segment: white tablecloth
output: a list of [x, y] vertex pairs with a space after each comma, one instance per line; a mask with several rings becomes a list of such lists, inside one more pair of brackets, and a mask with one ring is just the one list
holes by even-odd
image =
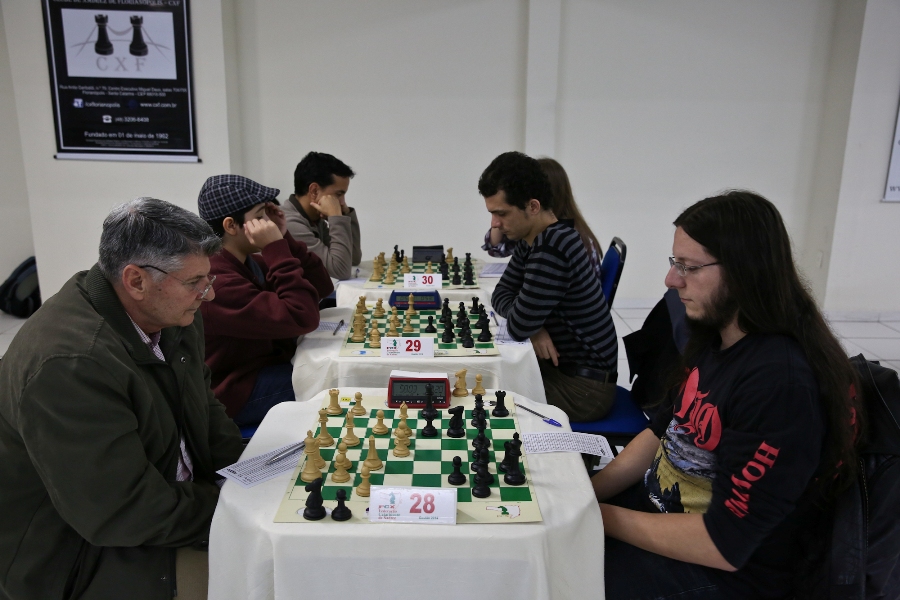
[[[366, 267], [358, 268], [360, 274], [358, 278], [336, 282], [336, 306], [341, 307], [352, 307], [356, 305], [360, 296], [366, 295], [366, 301], [374, 301], [381, 298], [387, 302], [393, 289], [389, 288], [364, 288], [366, 283], [371, 275], [371, 260]], [[470, 306], [473, 295], [479, 297], [480, 303], [490, 308], [490, 297], [500, 278], [478, 278], [479, 288], [467, 288], [440, 290], [441, 299], [450, 298], [451, 306], [455, 309], [458, 302], [465, 302]]]
[[[467, 369], [467, 382], [470, 389], [475, 386], [475, 374], [482, 374], [484, 388], [515, 388], [521, 390], [536, 402], [547, 403], [538, 364], [530, 341], [523, 345], [498, 345], [501, 355], [478, 357], [439, 357], [424, 359], [383, 359], [379, 357], [340, 357], [339, 353], [347, 332], [341, 331], [334, 335], [324, 331], [307, 334], [298, 345], [293, 361], [293, 387], [298, 398], [306, 397], [314, 391], [336, 387], [386, 387], [390, 372], [395, 369], [423, 372], [447, 372], [452, 386], [455, 380], [453, 373], [463, 368]], [[354, 309], [338, 307], [321, 311], [321, 321], [350, 323]]]
[[[368, 524], [273, 523], [274, 516], [288, 485], [291, 471], [247, 490], [230, 481], [224, 485], [212, 523], [209, 552], [210, 568], [209, 598], [217, 600], [242, 600], [302, 598], [382, 599], [425, 598], [432, 600], [468, 598], [531, 600], [532, 599], [604, 598], [603, 530], [600, 512], [579, 453], [529, 454], [528, 463], [544, 521], [540, 523], [455, 525]], [[302, 439], [315, 422], [324, 391], [307, 402], [283, 402], [272, 409], [244, 452], [245, 459]], [[556, 407], [535, 404], [509, 390], [516, 402], [535, 408], [564, 424], [563, 430], [569, 430], [567, 417]], [[520, 410], [518, 418], [522, 432], [559, 430]], [[346, 392], [360, 391], [367, 397], [387, 394], [385, 389], [357, 389]]]

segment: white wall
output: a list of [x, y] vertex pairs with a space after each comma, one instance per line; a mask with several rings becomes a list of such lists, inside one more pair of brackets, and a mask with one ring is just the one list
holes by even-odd
[[900, 26], [900, 3], [890, 0], [870, 0], [867, 4], [854, 86], [835, 227], [825, 304], [828, 310], [849, 310], [900, 311], [900, 270], [896, 265], [900, 252], [900, 203], [880, 203], [883, 195], [900, 93], [900, 37], [896, 34]]
[[[629, 257], [616, 302], [660, 297], [675, 215], [694, 201], [728, 187], [749, 187], [770, 198], [783, 212], [800, 261], [820, 299], [827, 290], [828, 305], [900, 308], [896, 278], [880, 278], [869, 266], [887, 251], [896, 254], [897, 206], [879, 205], [900, 85], [900, 57], [885, 24], [898, 8], [897, 0], [679, 0], [636, 2], [626, 0], [397, 0], [367, 3], [344, 0], [194, 0], [192, 18], [200, 165], [56, 162], [40, 3], [1, 0], [17, 106], [26, 184], [44, 290], [54, 290], [73, 272], [94, 262], [101, 221], [111, 205], [139, 194], [153, 194], [193, 209], [198, 188], [211, 173], [239, 172], [290, 194], [295, 163], [311, 149], [333, 153], [358, 171], [347, 199], [361, 214], [364, 260], [397, 244], [441, 243], [476, 255], [489, 220], [476, 189], [477, 177], [493, 157], [506, 150], [545, 146], [568, 169], [578, 201], [601, 241], [618, 234], [629, 246]], [[554, 41], [558, 13], [558, 59], [527, 62]], [[557, 91], [542, 94], [525, 80], [538, 76]], [[0, 112], [0, 127], [9, 126], [9, 114]]]
[[0, 283], [10, 274], [13, 269], [25, 259], [34, 254], [28, 200], [18, 127], [12, 79], [3, 22], [3, 10], [0, 6], [0, 183], [0, 222], [3, 226], [3, 232], [0, 236]]
[[[219, 1], [198, 1], [191, 4], [197, 135], [201, 164], [145, 163], [57, 160], [53, 158], [56, 151], [46, 51], [40, 2], [3, 0], [2, 7], [16, 104], [27, 195], [29, 202], [42, 294], [45, 298], [56, 291], [76, 271], [89, 268], [96, 260], [102, 222], [112, 206], [137, 196], [151, 195], [196, 211], [196, 195], [207, 176], [230, 171], [225, 82], [222, 16]], [[6, 115], [0, 113], [0, 118], [7, 127]]]

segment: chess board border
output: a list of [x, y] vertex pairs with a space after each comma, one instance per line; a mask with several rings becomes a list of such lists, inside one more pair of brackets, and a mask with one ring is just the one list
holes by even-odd
[[[480, 523], [519, 523], [543, 521], [524, 448], [520, 465], [527, 480], [524, 486], [509, 486], [502, 481], [503, 473], [497, 474], [496, 454], [503, 453], [492, 446], [490, 450], [491, 460], [489, 469], [495, 478], [491, 496], [483, 499], [473, 497], [470, 492], [473, 484], [468, 463], [471, 459], [471, 441], [475, 432], [469, 422], [475, 396], [470, 395], [463, 398], [453, 398], [451, 406], [464, 405], [467, 438], [449, 438], [444, 434], [449, 418], [445, 408], [441, 410], [441, 436], [437, 438], [421, 438], [418, 430], [425, 422], [419, 415], [420, 409], [410, 409], [408, 423], [416, 433], [411, 439], [411, 458], [397, 458], [389, 455], [394, 441], [393, 434], [378, 436], [376, 441], [379, 456], [385, 463], [384, 469], [373, 473], [373, 479], [380, 481], [388, 471], [406, 471], [418, 465], [440, 467], [440, 486], [428, 485], [422, 487], [436, 487], [461, 490], [457, 506], [457, 524]], [[348, 523], [371, 523], [366, 512], [370, 499], [358, 496], [354, 489], [360, 480], [358, 459], [363, 460], [368, 451], [368, 435], [378, 410], [383, 410], [399, 423], [399, 409], [387, 408], [385, 396], [363, 398], [363, 405], [370, 411], [365, 437], [362, 430], [362, 417], [356, 417], [355, 429], [360, 439], [360, 445], [348, 450], [348, 458], [354, 461], [350, 484], [335, 484], [328, 479], [323, 486], [324, 504], [328, 510], [336, 506], [336, 501], [328, 498], [336, 489], [352, 487], [346, 504], [354, 514]], [[274, 519], [275, 523], [338, 523], [329, 517], [319, 521], [307, 521], [302, 516], [307, 495], [300, 477], [306, 458], [304, 453], [293, 472]], [[439, 443], [453, 446], [465, 443], [467, 450], [440, 450], [443, 454], [458, 453], [464, 460], [463, 471], [470, 480], [461, 486], [452, 486], [445, 481], [453, 462], [433, 459], [435, 450], [419, 450], [429, 453], [429, 460], [415, 461], [415, 441], [427, 442], [429, 446]], [[328, 477], [334, 470], [333, 461], [347, 412], [355, 403], [348, 398], [357, 390], [341, 393], [341, 406], [344, 411], [340, 417], [331, 417], [327, 426], [336, 444], [320, 450], [328, 465], [323, 477]], [[506, 394], [506, 405], [510, 412], [510, 416], [499, 419], [488, 416], [488, 427], [484, 433], [493, 440], [495, 431], [522, 433], [516, 414], [512, 394]], [[501, 507], [518, 506], [520, 515], [513, 518], [502, 515]], [[531, 500], [502, 499], [502, 490], [512, 490], [509, 496], [524, 496], [526, 489]], [[317, 436], [319, 425], [317, 419], [310, 429]], [[505, 427], [491, 427], [492, 418]], [[488, 390], [485, 399], [494, 398], [493, 390]], [[328, 404], [327, 393], [321, 404], [324, 409]], [[418, 479], [431, 481], [435, 478], [426, 476]], [[502, 440], [511, 439], [511, 435], [497, 437]]]
[[[377, 281], [367, 279], [363, 286], [364, 289], [405, 289], [403, 275], [400, 264], [394, 272], [395, 276], [395, 284], [390, 284], [384, 283], [386, 272], [382, 275], [381, 280]], [[480, 289], [479, 278], [474, 272], [474, 268], [477, 263], [473, 258], [473, 276], [474, 284], [470, 285], [455, 285], [451, 283], [452, 279], [452, 272], [449, 273], [448, 279], [443, 280], [441, 290], [472, 289]], [[409, 263], [410, 269], [410, 273], [423, 274], [427, 267], [427, 263], [414, 262], [416, 263]], [[434, 274], [440, 274], [440, 268], [433, 261], [432, 268]], [[460, 276], [463, 276], [461, 271]]]

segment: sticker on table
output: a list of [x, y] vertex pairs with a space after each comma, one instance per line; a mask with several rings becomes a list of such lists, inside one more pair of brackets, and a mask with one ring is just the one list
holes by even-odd
[[456, 524], [457, 502], [457, 493], [455, 489], [441, 488], [398, 487], [372, 486], [368, 513], [370, 522], [433, 524]]

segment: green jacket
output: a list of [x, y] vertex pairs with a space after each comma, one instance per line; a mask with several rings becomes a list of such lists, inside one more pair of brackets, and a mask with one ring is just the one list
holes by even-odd
[[[171, 598], [175, 589], [174, 548], [206, 542], [218, 495], [215, 471], [238, 460], [242, 449], [239, 432], [210, 390], [210, 373], [204, 362], [204, 335], [199, 311], [192, 326], [163, 329], [160, 345], [167, 362], [161, 362], [141, 340], [109, 282], [96, 267], [76, 275], [23, 325], [0, 363], [0, 599], [107, 598], [154, 599]], [[176, 468], [182, 431], [193, 462], [194, 482], [176, 482]]]

